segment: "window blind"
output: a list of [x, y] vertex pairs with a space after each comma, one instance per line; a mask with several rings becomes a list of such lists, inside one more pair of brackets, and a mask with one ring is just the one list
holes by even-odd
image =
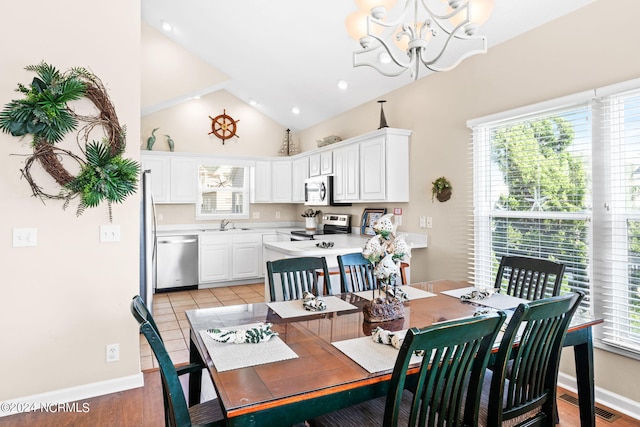
[[594, 258], [601, 258], [595, 277], [596, 283], [602, 284], [596, 290], [603, 305], [596, 310], [604, 316], [603, 340], [608, 344], [631, 351], [640, 353], [640, 89], [604, 97], [598, 100], [594, 109], [598, 112], [598, 131], [603, 149], [602, 157], [605, 161], [600, 179], [600, 185], [603, 189], [601, 213], [597, 214], [594, 226], [594, 246], [597, 251]]
[[[577, 105], [532, 113], [512, 119], [478, 125], [474, 128], [475, 232], [472, 256], [474, 260], [471, 280], [481, 286], [492, 286], [502, 255], [514, 255], [548, 259], [565, 264], [566, 268], [561, 293], [579, 289], [589, 294], [590, 287], [589, 260], [591, 216], [591, 193], [589, 188], [591, 164], [591, 121], [589, 103], [583, 102]], [[590, 300], [587, 296], [584, 304], [588, 306]]]
[[582, 306], [605, 320], [604, 327], [596, 331], [597, 344], [636, 358], [640, 357], [640, 80], [635, 80], [570, 97], [471, 121], [474, 182], [473, 234], [470, 255], [470, 281], [479, 286], [492, 286], [502, 255], [519, 255], [550, 259], [565, 264], [566, 268], [561, 293], [580, 289], [587, 294]]

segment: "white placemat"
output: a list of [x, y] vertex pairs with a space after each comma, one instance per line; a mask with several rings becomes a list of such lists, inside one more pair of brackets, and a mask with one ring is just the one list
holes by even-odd
[[[397, 288], [405, 292], [410, 300], [416, 299], [436, 296], [436, 294], [426, 291], [407, 285], [399, 286]], [[379, 290], [373, 291], [369, 290], [367, 291], [362, 291], [354, 293], [356, 295], [367, 300], [371, 300], [375, 297], [380, 297], [384, 299], [387, 295]]]
[[[370, 373], [374, 373], [393, 369], [399, 352], [399, 350], [390, 345], [376, 343], [370, 336], [335, 342], [331, 343], [343, 353], [361, 366]], [[413, 355], [410, 364], [417, 363], [423, 358]], [[397, 332], [402, 334], [406, 334], [406, 330]]]
[[341, 311], [357, 309], [357, 307], [335, 296], [323, 296], [327, 309], [320, 311], [309, 311], [304, 309], [302, 300], [296, 300], [276, 302], [270, 302], [266, 304], [282, 318], [287, 318], [296, 317]]
[[[529, 302], [528, 300], [515, 297], [498, 293], [494, 293], [488, 298], [476, 300], [469, 300], [477, 304], [501, 310], [516, 308], [521, 303]], [[473, 287], [466, 287], [442, 292], [442, 294], [458, 298], [475, 290], [476, 291], [480, 289]]]
[[[226, 343], [221, 343], [214, 340], [206, 330], [199, 331], [216, 369], [219, 372], [264, 364], [291, 359], [298, 358], [298, 355], [292, 350], [277, 336], [272, 337], [268, 341], [255, 344], [247, 343], [242, 344]], [[247, 329], [257, 325], [255, 323], [250, 325], [241, 325], [224, 329]]]

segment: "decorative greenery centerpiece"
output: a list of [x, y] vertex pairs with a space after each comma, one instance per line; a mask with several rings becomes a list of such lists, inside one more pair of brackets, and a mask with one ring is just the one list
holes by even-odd
[[[402, 236], [396, 237], [396, 226], [392, 223], [393, 214], [386, 214], [373, 224], [374, 235], [366, 244], [362, 252], [363, 257], [374, 265], [373, 271], [379, 289], [374, 291], [374, 298], [364, 306], [363, 312], [366, 322], [384, 322], [404, 317], [404, 308], [403, 301], [406, 296], [396, 286], [401, 261], [409, 263], [410, 249]], [[376, 292], [384, 292], [385, 297], [376, 296]]]
[[[87, 69], [78, 67], [62, 72], [44, 62], [24, 68], [37, 74], [28, 87], [19, 82], [16, 91], [24, 95], [23, 99], [11, 100], [0, 113], [0, 131], [21, 137], [31, 134], [33, 154], [27, 158], [22, 174], [30, 184], [33, 194], [41, 199], [63, 199], [65, 209], [72, 198], [80, 197], [77, 215], [82, 214], [87, 207], [94, 207], [103, 201], [107, 201], [111, 220], [111, 203], [122, 203], [127, 196], [136, 191], [140, 166], [135, 161], [123, 158], [125, 146], [125, 128], [120, 125], [113, 105], [101, 80]], [[47, 194], [34, 180], [30, 170], [34, 161], [38, 162], [43, 168], [62, 188], [58, 194]], [[55, 145], [63, 140], [66, 134], [75, 130], [80, 123], [84, 123], [77, 134], [77, 141], [84, 158]], [[93, 103], [97, 111], [94, 115], [79, 115], [69, 106], [70, 102], [79, 100], [84, 97]], [[63, 157], [71, 158], [80, 165], [80, 172], [76, 178], [67, 171], [62, 162]], [[103, 135], [100, 141], [89, 140], [93, 130], [102, 127]]]

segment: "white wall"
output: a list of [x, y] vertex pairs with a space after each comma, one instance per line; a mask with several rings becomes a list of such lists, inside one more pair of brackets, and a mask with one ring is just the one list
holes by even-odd
[[[0, 355], [0, 401], [91, 384], [111, 384], [123, 378], [139, 377], [139, 340], [136, 323], [129, 312], [129, 301], [138, 291], [138, 272], [139, 199], [136, 195], [113, 208], [114, 224], [121, 225], [122, 239], [119, 243], [99, 244], [99, 226], [109, 222], [106, 206], [90, 209], [78, 218], [75, 213], [76, 201], [65, 211], [61, 201], [48, 200], [44, 203], [33, 197], [29, 186], [20, 174], [26, 155], [30, 152], [29, 139], [21, 139], [0, 133], [0, 193], [3, 199], [0, 214], [0, 257], [2, 268], [0, 307], [0, 335], [3, 349]], [[14, 91], [18, 82], [28, 85], [35, 74], [24, 70], [25, 66], [45, 61], [63, 70], [76, 66], [87, 67], [102, 79], [115, 106], [121, 124], [127, 126], [127, 157], [139, 159], [140, 109], [140, 1], [116, 0], [108, 2], [22, 0], [5, 7], [0, 15], [0, 37], [3, 41], [3, 53], [0, 59], [0, 101], [2, 105], [22, 96]], [[12, 228], [37, 227], [37, 247], [12, 248]], [[120, 362], [106, 364], [105, 345], [120, 343]], [[35, 166], [33, 172], [37, 183], [57, 194], [57, 187]], [[72, 136], [65, 145], [77, 150]]]

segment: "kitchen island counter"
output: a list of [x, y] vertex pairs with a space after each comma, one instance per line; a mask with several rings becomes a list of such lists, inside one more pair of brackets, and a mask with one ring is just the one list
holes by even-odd
[[[265, 296], [269, 295], [269, 288], [266, 269], [266, 261], [272, 261], [285, 258], [302, 257], [319, 257], [324, 256], [327, 261], [328, 268], [334, 272], [337, 272], [338, 265], [337, 260], [337, 256], [357, 252], [361, 252], [366, 243], [371, 236], [365, 236], [357, 234], [334, 234], [328, 235], [316, 236], [316, 240], [287, 241], [275, 242], [264, 242], [263, 247], [263, 259], [265, 263]], [[425, 248], [427, 247], [427, 237], [425, 234], [409, 233], [400, 233], [398, 235], [405, 234], [405, 241], [410, 246], [411, 250]], [[331, 279], [332, 287], [333, 294], [340, 292], [340, 279], [332, 277]], [[329, 241], [334, 242], [334, 246], [330, 248], [322, 248], [315, 245], [322, 241]]]

